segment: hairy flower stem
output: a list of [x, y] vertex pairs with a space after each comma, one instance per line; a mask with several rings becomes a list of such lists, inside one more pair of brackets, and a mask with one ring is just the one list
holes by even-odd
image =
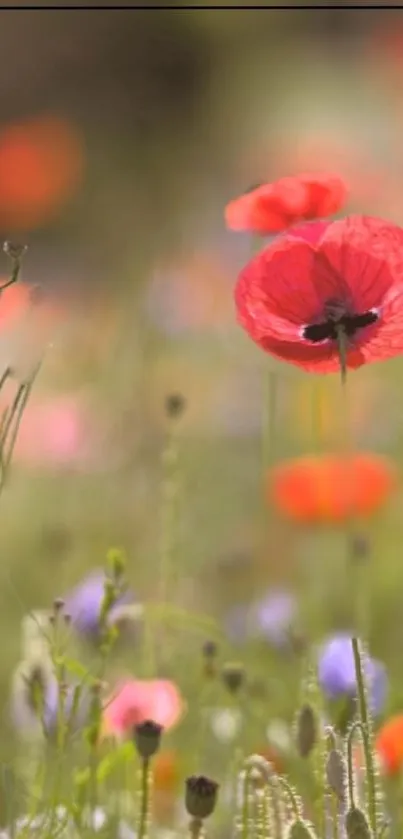
[[[366, 772], [369, 823], [374, 837], [376, 837], [377, 824], [376, 809], [376, 783], [372, 729], [367, 706], [363, 673], [358, 639], [355, 635], [352, 639], [352, 649], [354, 660], [357, 688], [358, 705], [362, 734]], [[347, 337], [343, 326], [338, 326], [337, 330], [342, 389], [344, 401], [344, 407], [345, 420], [347, 415], [346, 407]], [[346, 450], [349, 451], [348, 440], [348, 435], [346, 432]], [[347, 529], [348, 539], [351, 534], [351, 524]]]
[[373, 753], [372, 732], [367, 706], [362, 668], [362, 664], [358, 641], [357, 637], [352, 637], [352, 646], [356, 676], [359, 712], [362, 725], [362, 733], [364, 753], [366, 768], [366, 773], [368, 800], [368, 813], [370, 826], [374, 836], [376, 836], [377, 819], [376, 818], [376, 791], [375, 770]]
[[192, 818], [189, 824], [189, 839], [202, 839], [203, 833], [203, 820], [199, 818]]
[[149, 758], [142, 758], [141, 775], [140, 806], [138, 829], [137, 834], [137, 839], [146, 839], [148, 832], [148, 828], [150, 812], [150, 762]]

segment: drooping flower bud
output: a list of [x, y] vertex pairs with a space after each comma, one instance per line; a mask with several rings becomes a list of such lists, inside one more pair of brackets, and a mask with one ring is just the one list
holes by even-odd
[[298, 711], [296, 722], [296, 743], [298, 751], [301, 757], [305, 758], [308, 757], [315, 745], [317, 738], [317, 722], [315, 713], [311, 705], [307, 703]]
[[315, 839], [315, 834], [311, 826], [303, 819], [298, 818], [293, 821], [289, 826], [287, 835], [287, 839]]
[[185, 806], [188, 813], [191, 817], [198, 819], [204, 819], [209, 817], [214, 811], [216, 804], [219, 785], [214, 781], [204, 776], [189, 776], [186, 780]]
[[346, 831], [348, 839], [371, 839], [371, 832], [368, 821], [364, 812], [357, 807], [351, 807], [346, 814], [345, 823]]
[[326, 776], [328, 784], [339, 800], [341, 802], [345, 801], [346, 795], [347, 773], [347, 767], [345, 759], [341, 751], [333, 748], [329, 752], [326, 763]]

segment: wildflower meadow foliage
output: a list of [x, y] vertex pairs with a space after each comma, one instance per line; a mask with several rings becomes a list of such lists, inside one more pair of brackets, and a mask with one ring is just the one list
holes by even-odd
[[[224, 589], [239, 575], [238, 598], [217, 615], [197, 592], [193, 608], [184, 608], [175, 597], [184, 581], [180, 563], [183, 492], [182, 423], [188, 409], [187, 394], [174, 389], [164, 397], [161, 462], [153, 517], [159, 536], [158, 566], [152, 596], [144, 599], [129, 581], [129, 561], [122, 549], [111, 549], [102, 568], [98, 568], [55, 593], [54, 601], [23, 617], [20, 650], [9, 689], [8, 717], [17, 745], [15, 756], [3, 766], [10, 798], [3, 825], [3, 836], [88, 836], [98, 833], [123, 839], [180, 836], [187, 830], [191, 838], [234, 835], [240, 839], [378, 839], [400, 835], [403, 823], [397, 780], [403, 765], [402, 705], [390, 714], [391, 679], [370, 627], [371, 593], [368, 578], [370, 539], [364, 527], [399, 495], [398, 467], [391, 457], [370, 451], [354, 451], [348, 431], [348, 393], [351, 380], [366, 363], [391, 359], [403, 351], [403, 229], [385, 220], [361, 215], [327, 219], [344, 208], [349, 190], [342, 179], [333, 175], [307, 174], [264, 184], [229, 203], [224, 212], [229, 229], [263, 235], [277, 233], [242, 269], [235, 287], [236, 316], [244, 331], [263, 352], [265, 381], [262, 431], [263, 453], [259, 469], [262, 516], [283, 526], [289, 538], [321, 538], [327, 530], [340, 534], [333, 599], [346, 610], [327, 623], [333, 600], [326, 587], [335, 558], [322, 553], [320, 563], [305, 580], [298, 568], [287, 583], [259, 585], [259, 596], [249, 597], [247, 587], [254, 566], [251, 561], [224, 564]], [[40, 358], [26, 378], [7, 365], [0, 381], [3, 395], [13, 386], [15, 395], [5, 405], [0, 424], [0, 490], [7, 490], [14, 448], [16, 466], [42, 463], [49, 469], [74, 464], [87, 450], [78, 408], [66, 402], [36, 415], [30, 393], [40, 368]], [[339, 375], [339, 438], [334, 449], [285, 458], [278, 457], [273, 432], [273, 405], [277, 384], [288, 362], [304, 372]], [[0, 288], [0, 321], [12, 320], [26, 292], [19, 278], [24, 248], [5, 244], [12, 272]], [[326, 601], [320, 625], [314, 620], [320, 601]], [[274, 558], [274, 569], [284, 563], [281, 553]], [[55, 200], [50, 183], [49, 200]]]

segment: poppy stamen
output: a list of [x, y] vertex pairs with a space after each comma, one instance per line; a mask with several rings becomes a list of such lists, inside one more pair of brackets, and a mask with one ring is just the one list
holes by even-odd
[[363, 313], [354, 315], [348, 314], [340, 308], [332, 305], [324, 307], [328, 318], [322, 322], [305, 326], [302, 331], [302, 338], [315, 344], [330, 340], [337, 342], [341, 328], [347, 338], [351, 338], [355, 335], [357, 331], [373, 324], [378, 320], [379, 316], [378, 312], [373, 309]]

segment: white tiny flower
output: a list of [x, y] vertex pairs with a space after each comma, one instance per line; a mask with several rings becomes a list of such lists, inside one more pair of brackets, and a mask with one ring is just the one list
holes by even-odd
[[293, 740], [289, 725], [284, 721], [278, 718], [271, 720], [266, 729], [266, 736], [269, 743], [274, 747], [285, 753], [289, 752], [293, 746]]
[[229, 743], [233, 741], [241, 729], [242, 721], [242, 715], [239, 709], [225, 708], [214, 710], [211, 714], [210, 722], [213, 733], [218, 740], [223, 743]]
[[107, 817], [105, 812], [102, 808], [98, 806], [89, 814], [88, 822], [90, 827], [96, 832], [100, 831], [106, 825], [107, 821]]
[[129, 826], [126, 821], [120, 820], [118, 827], [118, 839], [137, 839], [137, 834], [135, 830]]

